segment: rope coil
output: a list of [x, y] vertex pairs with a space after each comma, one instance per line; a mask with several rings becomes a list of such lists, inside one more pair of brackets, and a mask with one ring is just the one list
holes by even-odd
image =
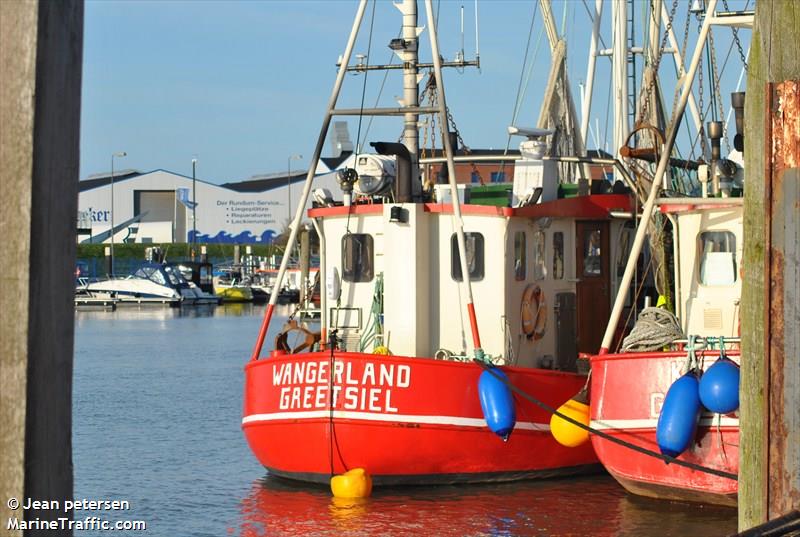
[[622, 347], [624, 352], [638, 352], [658, 350], [670, 344], [677, 339], [682, 339], [684, 335], [677, 317], [667, 310], [657, 307], [650, 307], [642, 310], [633, 329], [623, 341]]

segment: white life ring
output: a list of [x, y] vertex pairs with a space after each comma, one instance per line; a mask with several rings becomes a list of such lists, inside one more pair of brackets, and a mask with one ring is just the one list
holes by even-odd
[[522, 331], [528, 339], [539, 340], [543, 338], [546, 332], [547, 314], [546, 300], [543, 292], [539, 286], [535, 284], [529, 284], [525, 289], [522, 296], [521, 307], [521, 325]]

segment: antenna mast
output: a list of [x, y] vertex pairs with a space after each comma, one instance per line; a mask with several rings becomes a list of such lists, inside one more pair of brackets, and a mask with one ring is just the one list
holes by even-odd
[[[403, 63], [403, 85], [404, 89], [402, 107], [419, 108], [419, 94], [418, 85], [419, 79], [418, 52], [418, 37], [423, 29], [418, 27], [417, 0], [403, 0], [402, 4], [394, 4], [403, 15], [402, 32], [402, 43], [392, 47]], [[404, 123], [402, 141], [409, 152], [411, 160], [412, 181], [412, 197], [417, 198], [421, 193], [421, 186], [419, 180], [419, 168], [418, 161], [419, 147], [418, 114], [412, 112], [404, 114]]]

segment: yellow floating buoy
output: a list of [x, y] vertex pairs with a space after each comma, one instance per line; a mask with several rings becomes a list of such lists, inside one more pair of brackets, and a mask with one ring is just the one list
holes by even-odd
[[391, 354], [387, 346], [378, 346], [373, 349], [373, 354], [380, 355], [389, 355]]
[[[567, 447], [577, 447], [589, 440], [589, 432], [563, 419], [555, 414], [552, 414], [550, 421], [550, 427], [551, 433], [557, 442]], [[583, 424], [589, 427], [590, 419], [589, 407], [587, 403], [586, 393], [583, 389], [581, 392], [558, 408], [558, 412]]]
[[370, 475], [362, 468], [355, 468], [343, 474], [332, 477], [330, 482], [332, 494], [338, 498], [363, 498], [367, 497], [371, 494], [372, 486], [372, 480]]

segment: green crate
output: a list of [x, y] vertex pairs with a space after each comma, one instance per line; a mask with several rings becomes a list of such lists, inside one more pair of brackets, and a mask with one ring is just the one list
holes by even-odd
[[557, 196], [559, 199], [568, 198], [572, 198], [578, 196], [579, 189], [579, 185], [576, 183], [562, 183], [558, 185], [558, 191]]
[[510, 202], [513, 184], [509, 183], [499, 183], [493, 184], [474, 186], [470, 189], [469, 203], [473, 205], [488, 205], [502, 207], [506, 207], [510, 206]]

